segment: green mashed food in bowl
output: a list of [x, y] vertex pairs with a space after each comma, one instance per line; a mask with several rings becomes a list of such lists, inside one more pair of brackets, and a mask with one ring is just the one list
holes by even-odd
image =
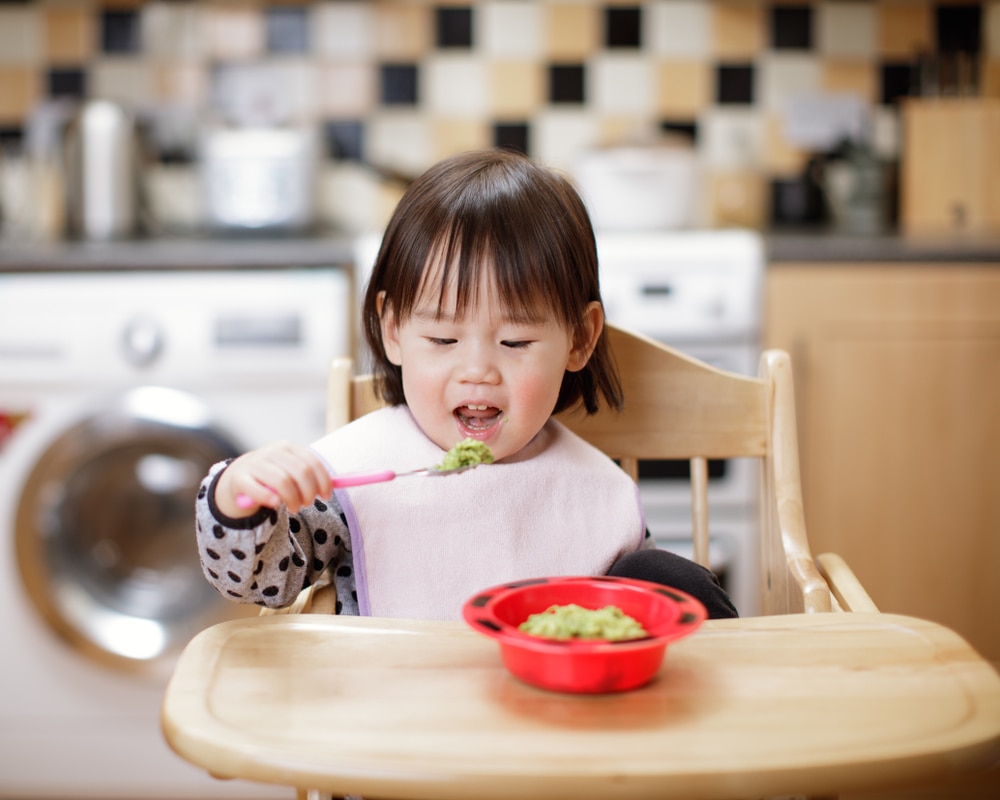
[[519, 627], [520, 631], [536, 636], [549, 639], [563, 640], [575, 638], [582, 639], [600, 639], [610, 641], [618, 641], [641, 638], [648, 635], [640, 623], [623, 612], [618, 607], [609, 605], [599, 609], [588, 609], [575, 604], [553, 605], [544, 611], [530, 615]]
[[494, 459], [491, 449], [482, 442], [468, 437], [454, 446], [445, 455], [441, 463], [435, 467], [438, 471], [442, 471], [493, 463]]

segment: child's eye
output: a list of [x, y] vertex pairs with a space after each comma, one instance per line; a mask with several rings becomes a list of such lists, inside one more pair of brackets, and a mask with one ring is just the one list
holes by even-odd
[[437, 345], [448, 345], [453, 344], [457, 341], [456, 339], [436, 337], [428, 337], [428, 341], [432, 344]]
[[523, 349], [527, 347], [531, 344], [531, 340], [504, 340], [500, 343], [505, 347], [512, 349]]

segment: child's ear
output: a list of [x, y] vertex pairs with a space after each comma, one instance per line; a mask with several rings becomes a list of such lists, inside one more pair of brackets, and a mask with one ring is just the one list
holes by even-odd
[[376, 307], [380, 321], [382, 344], [389, 362], [397, 366], [401, 366], [401, 357], [397, 321], [390, 305], [385, 305], [385, 291], [379, 293], [376, 299]]
[[600, 303], [592, 300], [588, 305], [574, 334], [574, 344], [567, 365], [567, 371], [575, 372], [584, 368], [593, 352], [604, 326], [604, 316], [603, 309]]

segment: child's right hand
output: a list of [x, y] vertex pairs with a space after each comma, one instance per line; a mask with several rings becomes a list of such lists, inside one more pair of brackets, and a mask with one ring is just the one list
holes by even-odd
[[[230, 518], [239, 519], [253, 515], [262, 506], [276, 509], [281, 503], [295, 511], [313, 502], [316, 497], [328, 497], [332, 490], [332, 483], [326, 465], [314, 451], [307, 447], [287, 442], [276, 442], [249, 452], [235, 459], [224, 471], [216, 485], [215, 502], [220, 511]], [[239, 501], [241, 495], [250, 500]]]

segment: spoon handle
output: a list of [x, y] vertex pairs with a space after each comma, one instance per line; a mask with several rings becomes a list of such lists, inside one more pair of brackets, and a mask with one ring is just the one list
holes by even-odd
[[[368, 472], [357, 473], [340, 476], [332, 476], [332, 487], [336, 489], [390, 481], [396, 478], [399, 474], [391, 470], [380, 470]], [[249, 508], [255, 505], [254, 501], [246, 494], [238, 494], [236, 504], [241, 508]]]
[[339, 476], [332, 476], [332, 484], [333, 488], [344, 488], [382, 482], [390, 481], [397, 477], [397, 473], [391, 470], [378, 470], [380, 471], [365, 472]]

